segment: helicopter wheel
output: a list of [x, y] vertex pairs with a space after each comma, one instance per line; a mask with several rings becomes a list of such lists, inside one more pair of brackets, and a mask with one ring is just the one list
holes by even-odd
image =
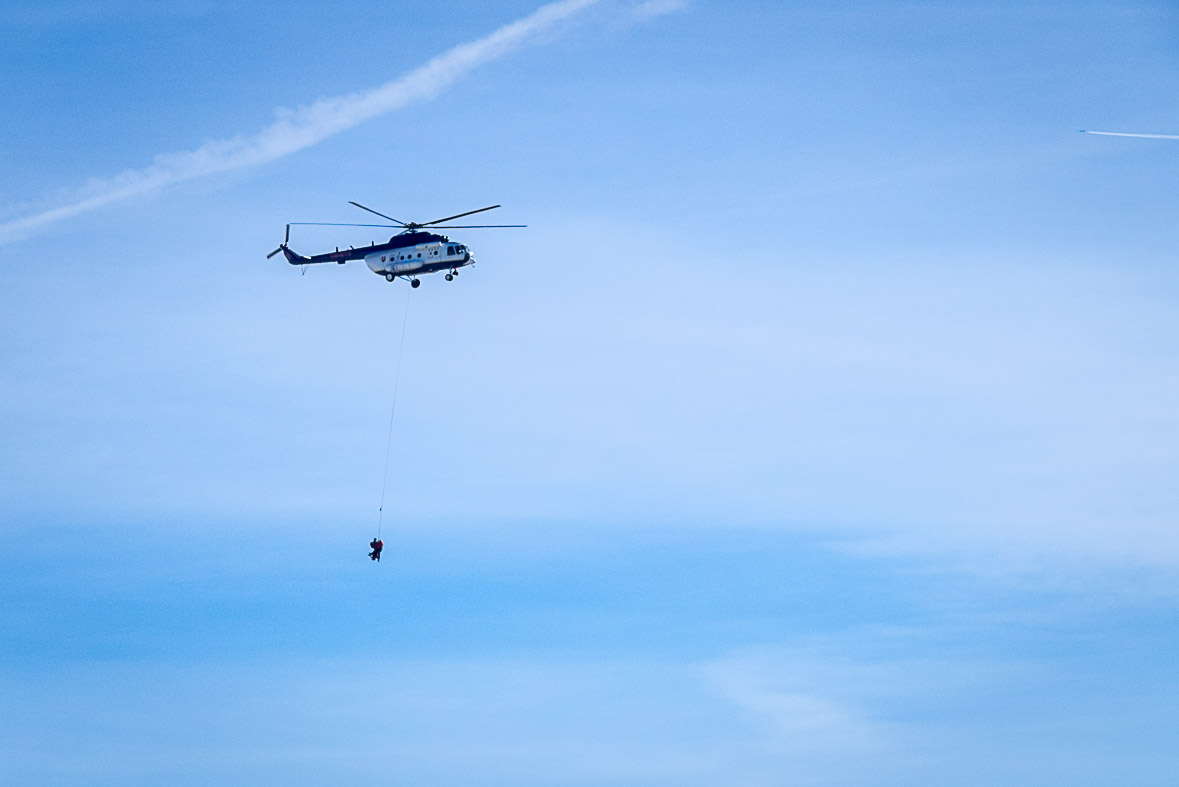
[[416, 279], [412, 279], [414, 280], [411, 280], [411, 287], [414, 288], [418, 288], [421, 284], [420, 280]]
[[389, 273], [385, 275], [385, 277], [388, 282], [392, 282], [394, 281], [396, 277], [391, 273]]
[[454, 277], [453, 276], [453, 275], [449, 273], [445, 275], [445, 280], [448, 281], [452, 281]]

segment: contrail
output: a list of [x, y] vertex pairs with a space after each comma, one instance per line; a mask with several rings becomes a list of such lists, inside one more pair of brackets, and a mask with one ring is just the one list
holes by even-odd
[[1115, 132], [1095, 131], [1081, 130], [1081, 133], [1112, 136], [1157, 139], [1179, 139], [1179, 135], [1155, 134], [1126, 133], [1122, 132]]
[[93, 180], [68, 204], [0, 225], [0, 244], [9, 242], [49, 224], [106, 206], [116, 201], [203, 176], [270, 162], [308, 147], [370, 119], [401, 108], [415, 101], [431, 99], [473, 69], [507, 54], [544, 31], [594, 5], [601, 0], [562, 0], [542, 6], [527, 16], [502, 27], [483, 38], [457, 46], [403, 76], [367, 91], [328, 99], [295, 110], [277, 109], [278, 120], [254, 135], [207, 142], [195, 150], [157, 156], [149, 167], [127, 171], [107, 180]]

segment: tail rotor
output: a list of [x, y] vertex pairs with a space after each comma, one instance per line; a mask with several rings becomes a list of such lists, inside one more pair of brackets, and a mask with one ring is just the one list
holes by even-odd
[[267, 260], [286, 249], [289, 242], [289, 238], [290, 224], [286, 224], [286, 232], [284, 242], [277, 248], [269, 254], [267, 256]]

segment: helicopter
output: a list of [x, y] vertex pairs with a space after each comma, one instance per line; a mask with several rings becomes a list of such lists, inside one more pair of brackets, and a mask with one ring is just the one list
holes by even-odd
[[[267, 260], [282, 251], [290, 265], [305, 265], [334, 262], [341, 264], [351, 261], [364, 260], [370, 270], [392, 282], [399, 278], [410, 282], [412, 289], [420, 286], [419, 276], [446, 270], [445, 280], [452, 281], [458, 274], [460, 268], [474, 264], [476, 260], [468, 247], [432, 231], [436, 229], [519, 228], [528, 225], [444, 225], [448, 221], [501, 207], [494, 205], [426, 222], [403, 222], [355, 202], [349, 201], [355, 206], [394, 223], [390, 224], [363, 224], [312, 222], [294, 222], [287, 224], [284, 242], [267, 256]], [[379, 227], [401, 228], [402, 232], [390, 238], [388, 242], [359, 248], [350, 247], [342, 252], [338, 246], [334, 252], [308, 256], [299, 255], [289, 248], [290, 227], [297, 225]]]

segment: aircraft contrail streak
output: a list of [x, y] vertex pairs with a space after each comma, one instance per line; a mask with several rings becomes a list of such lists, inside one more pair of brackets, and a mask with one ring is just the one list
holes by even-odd
[[1179, 135], [1157, 134], [1126, 133], [1122, 132], [1115, 132], [1095, 131], [1081, 130], [1081, 133], [1085, 133], [1099, 135], [1140, 138], [1161, 139], [1179, 139]]
[[254, 135], [207, 142], [195, 150], [157, 156], [149, 167], [124, 172], [107, 180], [92, 180], [71, 203], [0, 225], [0, 243], [11, 242], [51, 223], [91, 211], [126, 198], [199, 177], [270, 162], [313, 145], [333, 135], [419, 100], [428, 100], [477, 67], [503, 56], [537, 35], [601, 1], [597, 0], [561, 0], [548, 4], [478, 40], [458, 45], [401, 77], [367, 91], [323, 100], [294, 110], [277, 109], [278, 120]]

